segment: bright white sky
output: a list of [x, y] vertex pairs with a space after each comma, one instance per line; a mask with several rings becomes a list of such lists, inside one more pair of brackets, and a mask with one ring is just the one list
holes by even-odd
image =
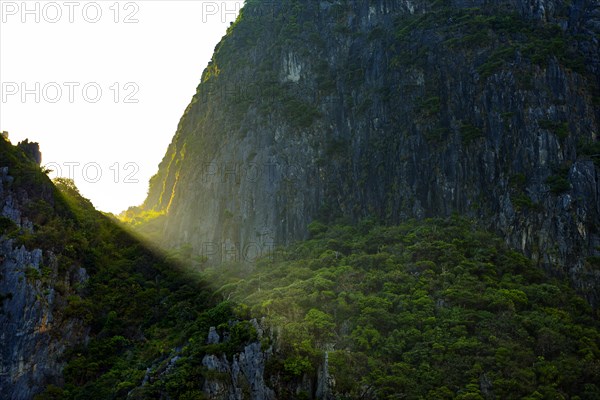
[[[115, 1], [26, 1], [26, 7], [33, 13], [25, 15], [22, 1], [0, 1], [0, 131], [8, 131], [13, 144], [26, 138], [40, 143], [44, 164], [55, 170], [50, 176], [54, 178], [60, 169], [62, 176], [69, 177], [69, 163], [80, 163], [72, 168], [71, 174], [83, 195], [91, 200], [98, 209], [117, 213], [130, 206], [141, 204], [146, 196], [149, 178], [154, 174], [175, 132], [180, 118], [194, 93], [202, 72], [230, 22], [234, 21], [243, 1], [161, 0]], [[103, 92], [95, 103], [98, 86]], [[30, 91], [23, 100], [23, 88]], [[59, 89], [63, 96], [56, 101]]]

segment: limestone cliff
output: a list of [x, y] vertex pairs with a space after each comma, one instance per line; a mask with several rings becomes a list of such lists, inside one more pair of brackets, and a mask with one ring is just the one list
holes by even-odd
[[68, 296], [78, 294], [77, 286], [83, 284], [87, 278], [86, 270], [74, 265], [60, 267], [58, 258], [50, 246], [25, 246], [25, 242], [35, 234], [32, 208], [39, 207], [41, 200], [53, 205], [54, 200], [52, 185], [48, 179], [33, 179], [44, 177], [36, 168], [40, 157], [37, 143], [25, 143], [26, 147], [17, 146], [25, 151], [21, 154], [16, 149], [10, 149], [6, 139], [2, 139], [0, 174], [0, 306], [0, 391], [2, 398], [18, 400], [30, 399], [47, 385], [61, 383], [65, 351], [85, 339], [87, 328], [81, 319], [64, 315]]
[[539, 265], [555, 273], [568, 275], [590, 302], [598, 305], [600, 276], [595, 258], [599, 244], [598, 135], [600, 113], [599, 64], [600, 3], [588, 0], [566, 1], [543, 0], [463, 1], [388, 0], [303, 2], [290, 0], [267, 2], [248, 0], [239, 19], [218, 46], [153, 180], [143, 209], [166, 213], [162, 236], [171, 247], [190, 244], [196, 253], [214, 259], [244, 259], [248, 261], [278, 245], [305, 237], [307, 224], [313, 219], [373, 217], [391, 223], [414, 217], [441, 216], [457, 213], [469, 215], [503, 235], [508, 243], [535, 259]]

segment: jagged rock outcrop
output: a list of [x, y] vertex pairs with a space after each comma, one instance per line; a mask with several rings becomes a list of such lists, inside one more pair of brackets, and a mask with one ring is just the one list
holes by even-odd
[[[231, 362], [223, 354], [220, 358], [214, 355], [207, 355], [203, 358], [202, 363], [208, 370], [221, 374], [219, 379], [207, 379], [204, 384], [203, 389], [207, 396], [212, 399], [235, 400], [249, 399], [256, 400], [269, 400], [276, 399], [273, 390], [268, 387], [264, 379], [264, 372], [265, 362], [269, 356], [268, 352], [262, 352], [260, 342], [255, 342], [246, 346], [242, 353], [234, 355]], [[227, 379], [223, 379], [226, 375]]]
[[[228, 357], [224, 354], [206, 354], [202, 360], [202, 364], [209, 371], [203, 385], [203, 391], [208, 398], [218, 400], [241, 400], [245, 399], [258, 400], [274, 400], [278, 398], [276, 394], [293, 393], [298, 396], [302, 392], [310, 398], [327, 400], [335, 397], [331, 390], [333, 377], [329, 374], [328, 365], [328, 355], [326, 351], [323, 362], [319, 367], [316, 376], [305, 375], [296, 381], [285, 381], [279, 376], [283, 371], [276, 370], [268, 371], [267, 364], [275, 357], [276, 346], [271, 345], [266, 348], [261, 343], [264, 335], [269, 335], [271, 343], [273, 339], [271, 332], [262, 328], [260, 323], [255, 319], [250, 321], [258, 334], [257, 340], [247, 344], [241, 352]], [[215, 328], [211, 327], [206, 342], [210, 344], [217, 344], [221, 342]], [[226, 336], [223, 341], [227, 340]]]
[[303, 2], [288, 0], [280, 2], [248, 1], [242, 15], [215, 50], [215, 54], [152, 182], [144, 208], [167, 213], [162, 237], [169, 246], [191, 245], [196, 253], [215, 260], [236, 259], [249, 262], [278, 245], [306, 237], [308, 224], [315, 218], [375, 218], [393, 223], [409, 218], [467, 214], [503, 235], [509, 244], [535, 259], [541, 267], [560, 275], [567, 275], [592, 304], [599, 305], [600, 272], [593, 256], [598, 255], [600, 214], [597, 139], [600, 117], [599, 61], [600, 3], [589, 0], [565, 1], [448, 1], [403, 0]]
[[23, 141], [18, 143], [17, 147], [18, 147], [33, 161], [38, 165], [41, 165], [42, 159], [42, 155], [39, 147], [39, 143], [34, 142], [30, 142], [26, 139]]
[[[274, 391], [267, 384], [265, 377], [265, 363], [272, 354], [272, 347], [263, 351], [261, 347], [261, 342], [263, 331], [255, 320], [250, 321], [258, 333], [258, 340], [245, 346], [243, 352], [233, 355], [231, 362], [224, 354], [219, 356], [212, 354], [205, 355], [201, 364], [213, 374], [213, 378], [207, 377], [203, 386], [204, 393], [211, 399], [234, 400], [250, 399], [255, 400], [272, 400], [276, 399]], [[211, 327], [207, 340], [208, 344], [216, 344], [221, 340], [215, 329]]]

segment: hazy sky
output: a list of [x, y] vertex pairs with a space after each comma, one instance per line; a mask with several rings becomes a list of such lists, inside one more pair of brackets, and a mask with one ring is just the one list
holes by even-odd
[[23, 8], [23, 2], [0, 0], [0, 131], [8, 131], [13, 144], [26, 138], [40, 143], [44, 163], [63, 176], [72, 176], [84, 196], [90, 199], [98, 209], [117, 213], [128, 207], [143, 202], [148, 189], [148, 179], [154, 174], [176, 129], [179, 120], [191, 98], [215, 47], [244, 1], [161, 0], [123, 1], [27, 1]]

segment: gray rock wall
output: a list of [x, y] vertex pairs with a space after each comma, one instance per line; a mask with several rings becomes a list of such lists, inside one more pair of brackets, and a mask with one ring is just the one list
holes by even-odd
[[[598, 254], [599, 235], [598, 169], [592, 161], [599, 125], [599, 61], [600, 6], [597, 1], [451, 1], [451, 7], [443, 9], [429, 1], [380, 1], [370, 2], [249, 2], [242, 18], [217, 48], [197, 93], [185, 113], [151, 187], [144, 208], [167, 211], [164, 239], [169, 246], [191, 244], [195, 252], [216, 261], [236, 259], [251, 263], [257, 254], [268, 254], [272, 247], [306, 237], [309, 221], [343, 216], [355, 220], [371, 216], [388, 223], [414, 218], [466, 214], [505, 236], [508, 243], [538, 261], [539, 265], [559, 275], [567, 275], [592, 304], [598, 305], [600, 273], [587, 257]], [[481, 7], [480, 18], [462, 18], [469, 7]]]

